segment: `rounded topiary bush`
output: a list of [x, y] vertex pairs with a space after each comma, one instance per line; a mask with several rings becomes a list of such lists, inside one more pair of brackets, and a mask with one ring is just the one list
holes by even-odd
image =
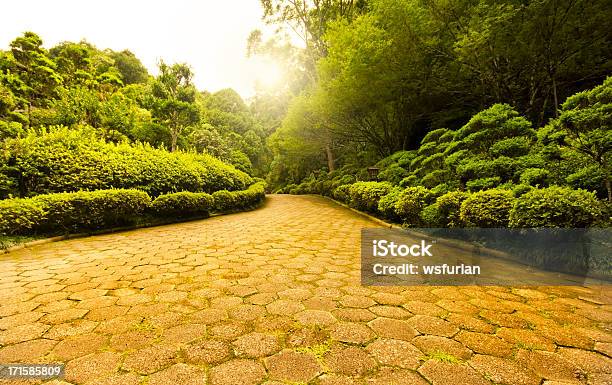
[[403, 190], [399, 195], [396, 201], [394, 209], [395, 209], [395, 213], [405, 224], [412, 226], [418, 226], [423, 224], [420, 214], [423, 209], [433, 200], [433, 196], [429, 190], [421, 186], [409, 187]]
[[568, 187], [553, 186], [545, 189], [534, 189], [524, 194], [517, 199], [510, 213], [510, 226], [522, 228], [543, 227], [554, 227], [581, 228], [593, 226], [604, 218], [604, 208], [602, 203], [596, 198], [594, 193], [583, 190], [575, 190]]
[[333, 198], [339, 201], [344, 203], [348, 202], [349, 196], [348, 194], [351, 184], [345, 184], [339, 186], [335, 189], [334, 190], [332, 194]]
[[454, 191], [444, 194], [436, 199], [435, 207], [437, 208], [438, 225], [444, 227], [459, 227], [464, 225], [464, 223], [461, 219], [460, 214], [462, 203], [469, 197], [469, 193], [458, 191]]
[[389, 182], [358, 182], [353, 184], [352, 184], [348, 190], [349, 200], [349, 205], [360, 210], [371, 212], [376, 212], [378, 209], [378, 204], [380, 199], [391, 191], [393, 187]]
[[548, 183], [549, 173], [547, 170], [539, 168], [526, 168], [521, 174], [519, 179], [521, 184], [533, 186], [538, 186], [545, 187]]
[[395, 186], [388, 194], [384, 196], [379, 200], [378, 207], [378, 211], [384, 215], [385, 217], [393, 220], [397, 220], [398, 218], [395, 211], [395, 205], [403, 189]]
[[513, 206], [515, 198], [510, 190], [492, 189], [474, 193], [464, 200], [461, 206], [460, 213], [460, 218], [467, 226], [484, 227], [507, 227], [509, 220], [509, 213]]

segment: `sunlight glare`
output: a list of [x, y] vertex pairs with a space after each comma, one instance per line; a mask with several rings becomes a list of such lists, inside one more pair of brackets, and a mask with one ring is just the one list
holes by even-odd
[[284, 72], [280, 65], [272, 59], [266, 58], [254, 58], [255, 63], [255, 88], [272, 89], [280, 87], [284, 76]]

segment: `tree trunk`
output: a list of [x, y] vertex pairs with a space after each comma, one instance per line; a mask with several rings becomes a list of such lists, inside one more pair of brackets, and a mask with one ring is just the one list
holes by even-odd
[[608, 202], [612, 202], [612, 187], [610, 179], [608, 175], [606, 174], [605, 180], [605, 184], [607, 192], [608, 198]]
[[331, 133], [329, 129], [326, 129], [325, 132], [325, 149], [329, 172], [333, 172], [335, 169], [335, 161], [331, 145], [332, 145]]
[[177, 146], [178, 132], [175, 130], [171, 130], [171, 149], [170, 151], [172, 152], [176, 151]]
[[325, 148], [328, 166], [329, 172], [333, 172], [335, 169], [335, 162], [332, 150], [330, 145], [328, 143]]
[[559, 115], [558, 112], [559, 108], [558, 101], [557, 89], [556, 80], [554, 76], [552, 76], [553, 95], [554, 99], [554, 110], [555, 116], [557, 119]]

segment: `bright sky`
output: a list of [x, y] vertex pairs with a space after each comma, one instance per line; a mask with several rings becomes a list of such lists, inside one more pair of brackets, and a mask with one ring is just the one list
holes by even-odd
[[270, 31], [261, 21], [262, 11], [259, 0], [63, 0], [21, 0], [2, 3], [3, 16], [0, 26], [0, 49], [6, 49], [11, 41], [25, 31], [29, 30], [40, 35], [47, 49], [62, 41], [79, 41], [84, 39], [101, 49], [108, 48], [115, 50], [129, 49], [141, 60], [151, 73], [156, 74], [156, 62], [161, 59], [168, 63], [185, 62], [191, 65], [195, 73], [194, 81], [199, 89], [213, 91], [225, 88], [233, 88], [246, 99], [254, 94], [256, 81], [270, 88], [280, 81], [283, 70], [265, 58], [246, 58], [246, 43], [250, 32], [255, 29]]

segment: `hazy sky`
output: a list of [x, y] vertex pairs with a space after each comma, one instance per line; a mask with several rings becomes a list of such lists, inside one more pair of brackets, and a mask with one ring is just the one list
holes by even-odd
[[84, 39], [101, 49], [108, 48], [115, 50], [130, 49], [152, 73], [156, 73], [156, 63], [160, 58], [168, 63], [188, 62], [195, 72], [194, 80], [199, 89], [214, 91], [224, 88], [233, 88], [244, 97], [252, 96], [256, 80], [271, 87], [279, 80], [281, 69], [263, 58], [246, 58], [246, 41], [250, 32], [255, 29], [271, 30], [261, 22], [262, 10], [258, 0], [103, 0], [21, 0], [2, 3], [3, 16], [0, 26], [0, 47], [5, 50], [11, 41], [23, 32], [29, 30], [41, 35], [45, 47], [49, 48], [60, 41], [79, 41]]

